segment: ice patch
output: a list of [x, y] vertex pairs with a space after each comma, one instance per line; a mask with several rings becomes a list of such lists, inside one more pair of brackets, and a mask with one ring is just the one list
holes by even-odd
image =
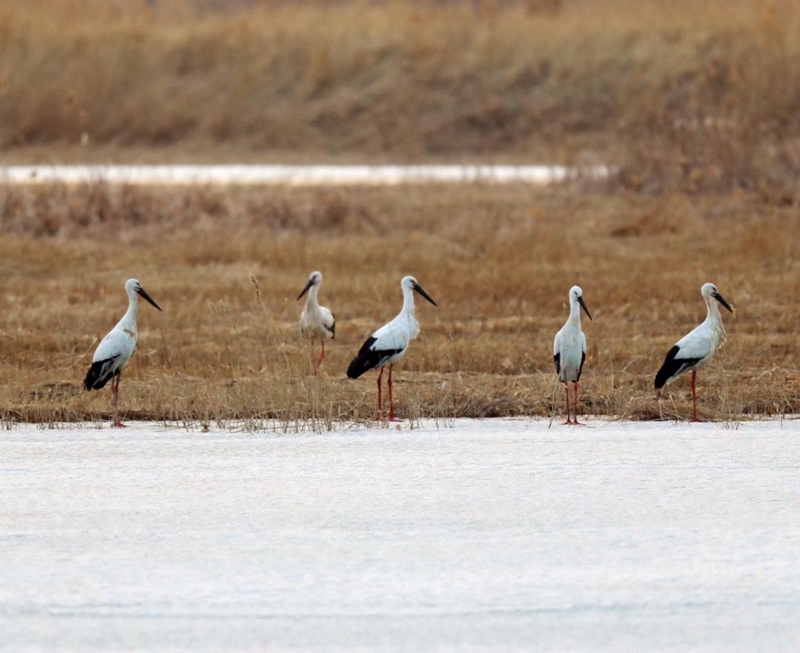
[[775, 420], [734, 424], [636, 423], [590, 420], [587, 428], [565, 427], [539, 419], [426, 421], [413, 428], [354, 427], [329, 434], [282, 435], [271, 431], [193, 431], [134, 423], [127, 429], [20, 426], [0, 433], [0, 649], [7, 650], [436, 650], [614, 650], [795, 651], [800, 635], [800, 420]]

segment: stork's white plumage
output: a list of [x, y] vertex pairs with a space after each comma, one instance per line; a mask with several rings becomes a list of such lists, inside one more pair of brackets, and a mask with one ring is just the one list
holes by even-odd
[[403, 303], [402, 310], [393, 320], [376, 331], [365, 341], [358, 354], [349, 365], [347, 372], [349, 378], [356, 379], [370, 369], [381, 369], [377, 379], [378, 393], [378, 407], [377, 420], [382, 418], [382, 382], [383, 366], [389, 365], [388, 385], [390, 406], [389, 421], [394, 420], [394, 414], [392, 376], [393, 364], [403, 358], [411, 342], [419, 334], [419, 325], [416, 318], [413, 292], [417, 292], [433, 305], [438, 306], [412, 276], [406, 276], [400, 281], [403, 294]]
[[118, 414], [119, 386], [122, 372], [135, 353], [138, 345], [137, 315], [138, 309], [138, 296], [142, 297], [160, 311], [162, 310], [143, 288], [137, 279], [129, 279], [125, 285], [129, 300], [128, 310], [114, 328], [106, 335], [97, 348], [93, 357], [93, 361], [84, 381], [84, 389], [89, 390], [101, 390], [111, 379], [113, 396], [114, 416], [112, 427], [123, 427]]
[[[586, 355], [586, 338], [581, 328], [580, 317], [580, 308], [585, 311], [590, 320], [592, 319], [583, 297], [582, 290], [579, 286], [573, 286], [569, 292], [570, 314], [566, 322], [556, 335], [554, 341], [554, 361], [559, 380], [565, 387], [567, 412], [567, 419], [565, 424], [578, 424], [577, 415], [577, 409], [579, 381]], [[571, 422], [570, 415], [569, 392], [569, 383], [573, 383], [575, 420]]]
[[325, 357], [325, 341], [335, 338], [335, 316], [328, 308], [320, 305], [318, 301], [318, 294], [323, 278], [322, 272], [314, 271], [309, 277], [306, 285], [298, 297], [298, 302], [308, 291], [308, 296], [300, 317], [301, 333], [312, 341], [320, 341], [322, 349], [319, 360], [312, 352], [312, 368], [315, 375]]
[[717, 301], [730, 312], [734, 311], [713, 283], [705, 283], [700, 290], [707, 307], [707, 317], [702, 323], [676, 343], [667, 354], [666, 358], [655, 379], [655, 388], [660, 389], [685, 372], [692, 371], [691, 385], [693, 401], [693, 421], [699, 421], [697, 417], [696, 388], [696, 372], [711, 360], [714, 353], [724, 342], [726, 335]]

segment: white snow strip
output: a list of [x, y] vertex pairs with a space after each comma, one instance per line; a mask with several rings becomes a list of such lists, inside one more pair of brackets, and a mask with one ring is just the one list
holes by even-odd
[[0, 650], [307, 651], [797, 651], [800, 634], [800, 419], [720, 424], [638, 423], [590, 420], [587, 427], [568, 427], [541, 420], [461, 420], [371, 427], [353, 426], [332, 433], [292, 435], [212, 428], [208, 433], [136, 423], [121, 431], [102, 425], [49, 429], [25, 425], [0, 432]]
[[97, 165], [0, 166], [0, 180], [8, 184], [81, 183], [103, 182], [115, 184], [169, 185], [218, 184], [311, 186], [318, 185], [392, 185], [408, 183], [511, 183], [548, 184], [581, 177], [597, 179], [608, 177], [612, 171], [606, 166], [579, 168], [538, 165]]

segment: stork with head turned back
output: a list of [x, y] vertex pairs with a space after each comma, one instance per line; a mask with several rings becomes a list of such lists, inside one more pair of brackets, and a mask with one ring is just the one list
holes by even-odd
[[676, 343], [669, 351], [662, 366], [655, 377], [655, 388], [659, 390], [685, 372], [692, 371], [691, 385], [693, 404], [693, 422], [700, 421], [697, 417], [696, 378], [697, 371], [708, 363], [717, 349], [724, 343], [726, 335], [717, 301], [730, 312], [734, 311], [713, 283], [705, 283], [700, 290], [707, 307], [707, 317], [702, 323]]
[[119, 387], [122, 372], [136, 351], [138, 343], [137, 315], [139, 295], [160, 311], [162, 310], [144, 289], [137, 279], [129, 279], [125, 285], [129, 300], [128, 310], [117, 324], [103, 339], [95, 351], [92, 364], [84, 380], [84, 389], [89, 390], [101, 390], [111, 379], [113, 398], [114, 415], [112, 427], [124, 427], [118, 415]]
[[320, 341], [322, 346], [320, 358], [318, 360], [312, 350], [312, 371], [316, 374], [325, 357], [325, 342], [335, 338], [335, 316], [328, 308], [320, 305], [317, 298], [323, 278], [322, 272], [314, 271], [309, 277], [305, 286], [297, 298], [298, 302], [308, 291], [308, 296], [300, 318], [300, 325], [302, 334], [313, 342]]
[[381, 369], [377, 378], [378, 394], [378, 407], [376, 419], [382, 419], [382, 381], [383, 367], [389, 364], [388, 387], [390, 407], [389, 421], [394, 420], [395, 414], [394, 410], [392, 376], [393, 364], [403, 358], [411, 342], [419, 334], [419, 325], [416, 319], [413, 293], [417, 292], [434, 306], [438, 306], [412, 276], [407, 276], [402, 279], [403, 304], [401, 312], [390, 322], [370, 335], [348, 367], [347, 376], [355, 380], [370, 369]]
[[[570, 314], [566, 322], [556, 335], [554, 341], [554, 361], [559, 381], [565, 385], [567, 417], [565, 424], [572, 425], [578, 425], [577, 414], [579, 382], [586, 355], [586, 338], [581, 328], [580, 317], [580, 309], [584, 309], [591, 322], [592, 318], [583, 297], [582, 290], [579, 286], [573, 286], [569, 292]], [[574, 421], [570, 420], [569, 383], [573, 383], [574, 397], [574, 409], [575, 417]]]

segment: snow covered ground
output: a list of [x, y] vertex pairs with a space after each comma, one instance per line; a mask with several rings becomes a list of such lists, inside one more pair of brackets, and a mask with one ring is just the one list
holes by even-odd
[[415, 429], [354, 428], [328, 434], [284, 435], [267, 432], [193, 432], [140, 424], [120, 432], [105, 428], [42, 430], [28, 425], [0, 432], [0, 650], [154, 650], [567, 651], [800, 651], [800, 420], [733, 425], [590, 422], [591, 428], [571, 428], [536, 420], [463, 421]]
[[190, 184], [271, 184], [301, 186], [328, 185], [390, 185], [406, 183], [471, 183], [475, 182], [548, 184], [578, 177], [605, 178], [613, 172], [609, 167], [596, 166], [579, 169], [562, 166], [536, 165], [254, 165], [236, 164], [232, 165], [48, 165], [0, 167], [0, 181], [15, 184], [48, 183], [81, 183], [103, 181], [109, 183], [185, 185]]

